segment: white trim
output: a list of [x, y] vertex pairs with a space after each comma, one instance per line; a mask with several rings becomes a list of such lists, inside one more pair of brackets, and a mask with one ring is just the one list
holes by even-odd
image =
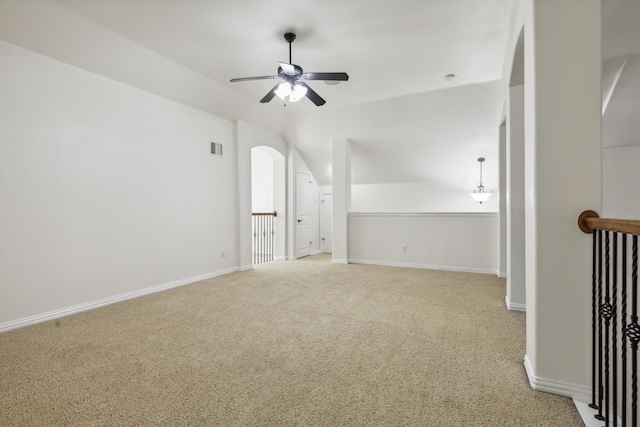
[[509, 301], [507, 296], [505, 296], [505, 303], [508, 310], [513, 311], [526, 312], [526, 304], [514, 303], [512, 303]]
[[497, 276], [501, 278], [506, 278], [508, 277], [507, 272], [498, 272]]
[[591, 389], [588, 387], [578, 385], [559, 382], [538, 377], [533, 373], [533, 369], [527, 355], [524, 356], [524, 364], [531, 388], [534, 390], [569, 397], [579, 401], [589, 401], [591, 397]]
[[[580, 414], [586, 427], [600, 427], [603, 425], [603, 421], [600, 421], [595, 418], [595, 415], [598, 414], [598, 410], [591, 408], [587, 403], [574, 399], [573, 400], [574, 404], [576, 408]], [[617, 416], [617, 425], [622, 427], [622, 421], [621, 416]], [[613, 417], [612, 413], [610, 415], [610, 421]]]
[[[252, 269], [253, 269], [253, 264], [246, 264], [248, 265], [241, 266], [236, 270], [234, 271], [241, 271], [239, 272], [246, 271]], [[228, 273], [224, 273], [222, 274], [226, 274]]]
[[349, 264], [349, 260], [343, 259], [336, 259], [332, 258], [331, 262], [335, 264]]
[[440, 270], [462, 272], [466, 272], [486, 274], [496, 274], [496, 270], [490, 269], [465, 267], [449, 266], [436, 265], [417, 263], [410, 263], [386, 261], [355, 259], [349, 259], [347, 263], [362, 264], [366, 264], [399, 267], [414, 268], [421, 269]]
[[0, 333], [51, 320], [75, 314], [120, 302], [182, 286], [219, 276], [239, 271], [238, 267], [227, 269], [175, 281], [117, 295], [52, 311], [11, 321], [0, 324]]
[[349, 212], [348, 217], [496, 217], [500, 214], [496, 212], [452, 212], [434, 213], [412, 212]]

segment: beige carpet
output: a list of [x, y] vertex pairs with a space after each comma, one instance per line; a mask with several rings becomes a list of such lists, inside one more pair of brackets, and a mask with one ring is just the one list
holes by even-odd
[[281, 261], [260, 265], [251, 271], [236, 273], [60, 319], [0, 334], [0, 426], [516, 426], [583, 426], [582, 422], [570, 399], [530, 390], [523, 366], [525, 315], [504, 309], [505, 281], [490, 275], [357, 265], [333, 265], [325, 255], [294, 261]]

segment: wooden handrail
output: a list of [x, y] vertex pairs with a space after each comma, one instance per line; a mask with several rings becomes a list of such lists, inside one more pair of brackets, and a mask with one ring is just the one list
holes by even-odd
[[272, 211], [274, 212], [258, 212], [252, 213], [252, 216], [272, 216], [277, 217], [277, 211]]
[[592, 234], [594, 230], [600, 230], [624, 233], [640, 236], [640, 220], [607, 219], [598, 217], [600, 216], [594, 211], [588, 210], [581, 213], [578, 219], [578, 227], [585, 233]]

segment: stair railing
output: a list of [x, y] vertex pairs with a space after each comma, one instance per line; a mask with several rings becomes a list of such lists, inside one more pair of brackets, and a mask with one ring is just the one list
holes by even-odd
[[584, 232], [593, 235], [592, 267], [592, 361], [591, 371], [592, 381], [592, 400], [590, 406], [599, 412], [594, 416], [599, 420], [605, 421], [606, 425], [638, 426], [638, 344], [640, 340], [640, 326], [638, 322], [638, 237], [640, 233], [640, 220], [601, 219], [595, 211], [585, 211], [578, 217], [578, 226]]
[[277, 215], [276, 211], [271, 212], [258, 212], [252, 213], [253, 222], [252, 226], [253, 230], [253, 263], [254, 265], [266, 262], [273, 261], [274, 257], [274, 247], [275, 227], [274, 220]]

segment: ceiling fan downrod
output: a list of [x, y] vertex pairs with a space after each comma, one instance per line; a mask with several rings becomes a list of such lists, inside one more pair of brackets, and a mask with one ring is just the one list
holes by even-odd
[[296, 35], [293, 33], [286, 33], [284, 34], [284, 38], [289, 44], [289, 64], [292, 64], [292, 42], [296, 39]]

